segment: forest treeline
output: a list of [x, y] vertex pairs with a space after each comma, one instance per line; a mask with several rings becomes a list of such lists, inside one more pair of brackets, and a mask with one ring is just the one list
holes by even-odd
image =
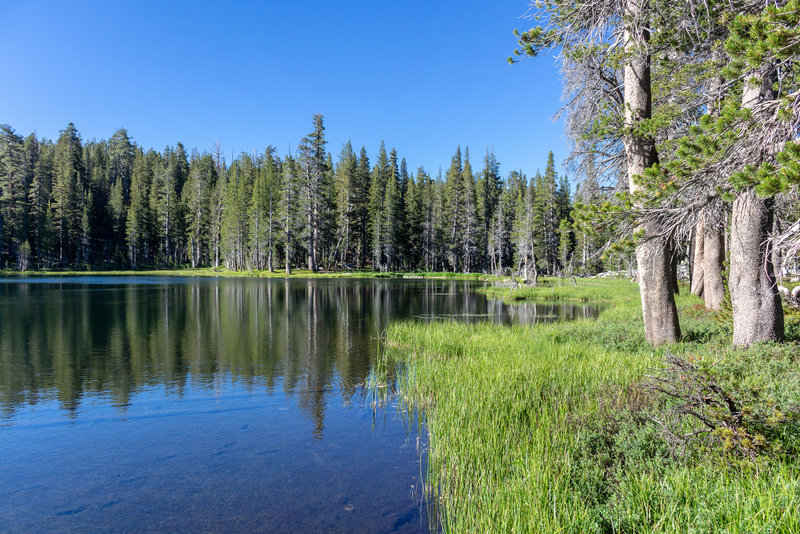
[[[457, 148], [445, 173], [434, 176], [422, 168], [410, 173], [406, 160], [382, 144], [373, 162], [363, 147], [357, 153], [347, 141], [335, 161], [326, 143], [323, 117], [315, 114], [311, 133], [301, 140], [294, 154], [279, 156], [271, 146], [257, 154], [241, 154], [228, 164], [218, 143], [210, 152], [188, 154], [181, 142], [160, 152], [139, 147], [122, 128], [107, 141], [83, 141], [71, 122], [54, 142], [31, 135], [24, 138], [7, 125], [0, 126], [0, 265], [8, 269], [98, 269], [223, 266], [233, 270], [371, 268], [378, 270], [518, 271], [524, 273], [594, 272], [601, 267], [596, 253], [598, 237], [575, 223], [568, 178], [557, 174], [552, 152], [543, 170], [530, 178], [516, 170], [503, 179], [494, 152], [486, 150], [479, 169], [475, 169], [468, 149]], [[596, 183], [587, 180], [579, 191], [581, 198], [596, 199], [602, 195]]]

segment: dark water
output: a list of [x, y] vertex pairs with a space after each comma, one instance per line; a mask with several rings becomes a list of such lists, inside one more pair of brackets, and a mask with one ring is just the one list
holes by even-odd
[[377, 358], [379, 333], [396, 319], [487, 320], [509, 323], [595, 315], [594, 309], [578, 306], [505, 305], [474, 293], [475, 285], [464, 282], [324, 279], [259, 280], [235, 279], [79, 277], [0, 279], [0, 532], [206, 531], [225, 532], [426, 532], [428, 528], [422, 482], [426, 432], [393, 405], [375, 407], [365, 385]]

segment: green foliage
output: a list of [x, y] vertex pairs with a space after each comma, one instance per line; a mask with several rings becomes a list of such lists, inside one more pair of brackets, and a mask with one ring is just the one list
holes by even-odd
[[[262, 154], [240, 154], [228, 164], [219, 145], [210, 153], [186, 152], [181, 144], [159, 151], [141, 149], [121, 128], [107, 141], [82, 142], [75, 126], [70, 123], [56, 143], [30, 136], [25, 140], [5, 125], [0, 133], [0, 266], [15, 266], [21, 243], [29, 242], [28, 269], [93, 269], [203, 267], [258, 271], [282, 268], [288, 273], [302, 265], [314, 270], [373, 268], [377, 271], [449, 270], [455, 272], [499, 272], [513, 267], [514, 257], [524, 248], [530, 256], [536, 250], [537, 265], [529, 258], [529, 268], [548, 273], [563, 272], [577, 245], [571, 228], [572, 202], [568, 177], [558, 176], [552, 152], [546, 163], [546, 173], [530, 183], [516, 170], [503, 181], [495, 155], [487, 149], [481, 172], [474, 171], [468, 149], [457, 148], [446, 176], [433, 178], [423, 167], [411, 176], [405, 158], [382, 144], [373, 166], [364, 147], [357, 157], [348, 141], [335, 164], [327, 150], [322, 115], [313, 117], [313, 131], [301, 141], [296, 154], [278, 158], [271, 146]], [[520, 193], [533, 202], [520, 213], [515, 202]], [[524, 225], [527, 238], [521, 245], [512, 234]]]
[[[689, 331], [707, 333], [669, 349], [702, 364], [699, 377], [710, 378], [747, 413], [736, 437], [740, 444], [725, 450], [733, 435], [720, 431], [711, 441], [697, 440], [677, 448], [661, 423], [674, 402], [646, 388], [647, 376], [660, 366], [664, 352], [654, 353], [640, 332], [641, 310], [636, 286], [624, 280], [580, 280], [577, 286], [547, 279], [539, 287], [522, 289], [528, 298], [568, 298], [608, 303], [597, 319], [545, 325], [505, 327], [492, 324], [406, 323], [391, 325], [386, 334], [384, 369], [398, 369], [398, 392], [409, 408], [423, 408], [430, 437], [427, 482], [446, 531], [685, 532], [792, 532], [800, 528], [800, 513], [795, 505], [800, 485], [800, 466], [797, 450], [800, 433], [796, 417], [800, 388], [796, 346], [759, 346], [744, 351], [720, 350], [727, 333], [708, 312], [698, 310], [696, 296], [679, 294], [677, 302]], [[739, 454], [747, 435], [765, 439], [758, 457]], [[509, 295], [509, 289], [495, 288], [486, 292]]]

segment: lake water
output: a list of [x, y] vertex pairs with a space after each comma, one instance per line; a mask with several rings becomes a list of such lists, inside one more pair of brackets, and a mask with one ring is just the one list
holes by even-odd
[[495, 321], [506, 324], [596, 315], [592, 307], [521, 304], [508, 306], [475, 293], [476, 283], [432, 280], [167, 278], [163, 277], [0, 278], [0, 532], [212, 531], [223, 532], [428, 532], [423, 482], [426, 431], [391, 403], [376, 407], [365, 385], [378, 356], [380, 332], [397, 319]]

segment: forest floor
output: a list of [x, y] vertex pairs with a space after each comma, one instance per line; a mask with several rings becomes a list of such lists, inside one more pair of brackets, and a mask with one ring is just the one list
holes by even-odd
[[403, 322], [387, 329], [378, 386], [392, 384], [405, 409], [422, 411], [429, 436], [426, 478], [430, 502], [448, 532], [683, 532], [774, 533], [800, 530], [800, 315], [787, 311], [787, 344], [764, 344], [745, 350], [730, 349], [731, 311], [710, 312], [684, 288], [678, 297], [683, 341], [653, 350], [644, 341], [638, 286], [626, 280], [580, 279], [574, 282], [547, 280], [537, 288], [486, 288], [488, 294], [497, 298], [594, 302], [604, 306], [599, 318], [529, 326], [443, 322]]

